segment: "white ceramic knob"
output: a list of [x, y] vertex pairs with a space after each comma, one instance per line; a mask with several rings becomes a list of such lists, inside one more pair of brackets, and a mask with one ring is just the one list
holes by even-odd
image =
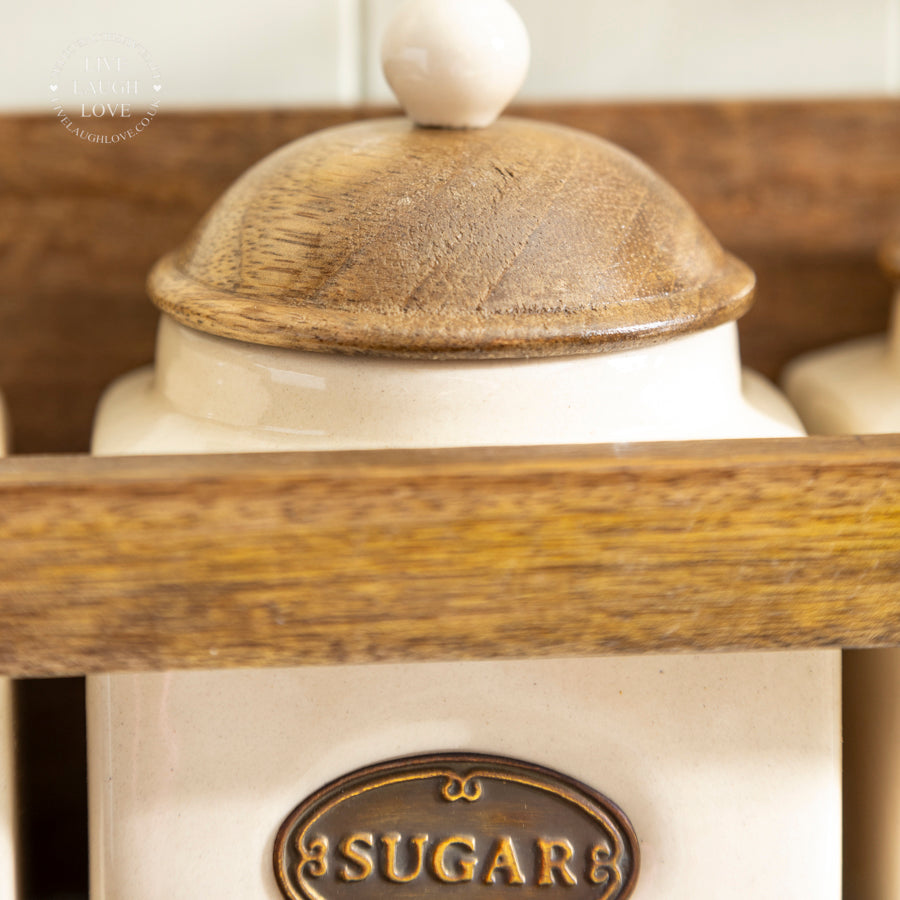
[[408, 115], [419, 125], [455, 128], [481, 128], [492, 123], [516, 94], [525, 78], [530, 56], [530, 45], [526, 28], [518, 14], [505, 0], [409, 0], [399, 10], [386, 31], [382, 45], [382, 63], [386, 79]]

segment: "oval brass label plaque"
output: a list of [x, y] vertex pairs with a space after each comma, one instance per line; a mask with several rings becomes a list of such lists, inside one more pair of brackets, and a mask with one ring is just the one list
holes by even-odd
[[623, 812], [603, 795], [566, 776], [532, 764], [491, 756], [455, 753], [401, 759], [362, 769], [327, 785], [298, 806], [282, 825], [275, 842], [274, 863], [277, 881], [288, 900], [372, 900], [453, 897], [492, 897], [507, 893], [522, 899], [560, 895], [576, 900], [623, 900], [632, 893], [640, 866], [635, 833]]

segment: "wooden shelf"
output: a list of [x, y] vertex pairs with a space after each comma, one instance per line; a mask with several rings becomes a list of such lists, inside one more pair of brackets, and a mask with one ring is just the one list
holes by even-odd
[[[84, 456], [98, 395], [114, 377], [151, 359], [156, 316], [143, 287], [151, 263], [179, 243], [220, 192], [249, 165], [287, 141], [316, 129], [378, 114], [381, 110], [308, 110], [160, 113], [151, 130], [125, 146], [98, 147], [76, 139], [49, 115], [0, 116], [0, 385], [10, 405], [17, 456], [0, 462], [0, 672], [24, 677], [149, 669], [624, 652], [900, 644], [900, 437], [420, 452], [93, 460]], [[745, 362], [772, 378], [800, 352], [885, 329], [891, 288], [876, 266], [879, 242], [900, 228], [900, 104], [895, 99], [829, 101], [562, 105], [521, 107], [515, 112], [571, 125], [619, 142], [653, 166], [685, 195], [723, 243], [752, 266], [758, 277], [757, 303], [740, 325]], [[18, 685], [24, 836], [35, 849], [56, 834], [53, 866], [36, 850], [28, 872], [52, 873], [50, 894], [86, 892], [85, 838], [70, 831], [85, 815], [81, 683], [32, 680]]]
[[13, 458], [0, 465], [0, 605], [0, 667], [17, 676], [145, 669], [352, 663], [391, 660], [563, 656], [621, 652], [873, 645], [900, 642], [900, 436], [501, 449], [110, 459], [79, 457]]
[[[112, 377], [151, 359], [155, 318], [142, 286], [150, 263], [177, 243], [224, 187], [253, 161], [294, 136], [382, 111], [369, 109], [162, 114], [149, 133], [123, 147], [98, 148], [76, 140], [47, 115], [0, 118], [0, 284], [0, 381], [11, 408], [17, 455], [0, 463], [0, 670], [20, 677], [96, 671], [681, 650], [900, 644], [897, 585], [900, 565], [900, 437], [559, 448], [103, 460], [84, 457], [95, 403]], [[900, 103], [849, 99], [837, 102], [577, 105], [519, 108], [518, 114], [563, 122], [607, 137], [637, 152], [679, 188], [725, 244], [752, 264], [759, 278], [757, 305], [740, 325], [745, 362], [772, 377], [799, 352], [885, 328], [891, 288], [876, 266], [877, 245], [900, 224]]]

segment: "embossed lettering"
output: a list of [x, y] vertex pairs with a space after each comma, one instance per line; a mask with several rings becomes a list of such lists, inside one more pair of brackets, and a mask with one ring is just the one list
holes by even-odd
[[308, 867], [307, 871], [311, 877], [318, 878], [325, 876], [328, 870], [327, 855], [329, 843], [327, 837], [317, 836], [310, 841], [308, 849], [303, 846], [302, 839], [298, 839], [297, 847], [300, 857], [297, 867], [298, 876], [302, 878], [304, 868]]
[[538, 858], [538, 884], [543, 886], [556, 884], [554, 873], [558, 873], [562, 883], [568, 885], [575, 885], [577, 881], [576, 877], [569, 869], [567, 864], [572, 858], [574, 851], [571, 842], [567, 839], [552, 840], [538, 839], [537, 844], [539, 853]]
[[389, 900], [396, 891], [441, 899], [441, 893], [452, 893], [462, 900], [487, 893], [502, 898], [535, 893], [550, 900], [563, 895], [570, 900], [627, 900], [633, 892], [639, 868], [637, 839], [625, 815], [603, 795], [563, 775], [523, 762], [474, 754], [435, 754], [382, 763], [337, 779], [298, 806], [284, 822], [276, 838], [274, 860], [276, 877], [285, 900]]
[[[433, 842], [426, 833], [406, 837], [397, 832], [390, 832], [376, 837], [371, 831], [357, 831], [340, 839], [334, 861], [337, 879], [347, 883], [366, 881], [375, 871], [374, 847], [381, 845], [381, 873], [386, 880], [400, 884], [411, 883], [422, 877], [426, 869], [437, 881], [447, 884], [472, 882], [476, 876], [486, 885], [523, 885], [527, 880], [515, 841], [508, 835], [495, 838], [482, 866], [478, 854], [478, 840], [473, 834], [453, 834]], [[533, 850], [537, 885], [545, 886], [572, 886], [578, 883], [573, 866], [574, 846], [569, 838], [538, 838], [528, 848]], [[586, 882], [607, 888], [596, 900], [605, 900], [615, 894], [623, 883], [624, 874], [621, 868], [621, 846], [601, 836], [598, 843], [588, 844], [584, 851]], [[300, 857], [297, 873], [321, 879], [329, 870], [329, 838], [316, 834], [304, 845], [298, 841]]]
[[441, 881], [445, 883], [459, 883], [472, 881], [474, 871], [478, 861], [476, 856], [461, 856], [456, 860], [452, 870], [448, 867], [446, 858], [448, 849], [454, 845], [462, 847], [474, 855], [475, 848], [475, 837], [468, 835], [453, 835], [437, 843], [432, 856], [432, 866], [433, 874]]
[[524, 878], [521, 871], [512, 839], [507, 836], [501, 838], [497, 841], [492, 855], [487, 865], [483, 880], [485, 884], [493, 884], [495, 872], [506, 872], [506, 883], [512, 885], [524, 884]]
[[414, 881], [422, 872], [424, 857], [424, 846], [428, 839], [428, 835], [416, 835], [411, 840], [415, 856], [415, 864], [410, 863], [411, 871], [402, 876], [397, 869], [397, 846], [402, 837], [399, 833], [393, 832], [382, 836], [381, 840], [384, 848], [384, 873], [386, 878], [395, 883], [408, 883]]
[[605, 900], [613, 895], [622, 884], [621, 858], [621, 850], [617, 846], [614, 853], [607, 843], [594, 845], [589, 851], [588, 879], [594, 884], [608, 886], [600, 900]]
[[341, 880], [348, 882], [364, 881], [373, 871], [372, 858], [354, 845], [360, 845], [371, 849], [375, 843], [371, 832], [357, 832], [343, 839], [339, 846], [340, 851], [348, 862], [353, 865], [343, 865], [338, 874]]

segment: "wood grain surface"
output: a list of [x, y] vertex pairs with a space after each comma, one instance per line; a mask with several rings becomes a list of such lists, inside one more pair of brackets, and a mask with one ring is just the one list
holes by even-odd
[[900, 641], [900, 437], [878, 437], [554, 448], [110, 459], [13, 457], [0, 464], [0, 523], [5, 547], [0, 562], [0, 670], [19, 676], [144, 669], [370, 662], [393, 660], [560, 656], [622, 652], [876, 645]]
[[253, 167], [219, 199], [183, 247], [164, 257], [151, 273], [147, 286], [155, 305], [185, 325], [220, 336], [289, 349], [427, 359], [534, 358], [630, 349], [737, 320], [752, 304], [754, 273], [723, 250], [682, 197], [636, 158], [607, 141], [574, 129], [509, 116], [478, 130], [423, 129], [395, 116], [326, 130], [293, 142]]
[[[145, 294], [145, 276], [158, 257], [180, 244], [217, 196], [253, 162], [300, 135], [383, 111], [351, 110], [161, 113], [146, 134], [124, 146], [96, 146], [77, 140], [48, 115], [0, 117], [0, 382], [11, 404], [18, 453], [86, 451], [93, 411], [101, 390], [113, 377], [151, 359], [156, 313]], [[875, 252], [886, 236], [900, 229], [900, 103], [893, 100], [558, 105], [519, 107], [515, 113], [577, 127], [619, 143], [649, 163], [688, 199], [724, 246], [749, 263], [759, 279], [755, 306], [740, 324], [746, 362], [771, 376], [799, 352], [884, 328], [888, 316], [890, 287], [878, 268]]]

